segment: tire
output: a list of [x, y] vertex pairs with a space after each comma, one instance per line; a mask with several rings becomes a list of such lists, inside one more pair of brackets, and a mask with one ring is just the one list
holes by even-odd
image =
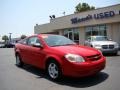
[[21, 58], [19, 54], [17, 54], [16, 57], [16, 65], [19, 67], [23, 67], [23, 61], [22, 63]]
[[50, 61], [47, 65], [47, 73], [50, 78], [51, 79], [56, 81], [60, 79], [62, 76], [62, 74], [61, 69], [59, 65], [56, 61]]
[[93, 47], [93, 45], [89, 45], [92, 47]]

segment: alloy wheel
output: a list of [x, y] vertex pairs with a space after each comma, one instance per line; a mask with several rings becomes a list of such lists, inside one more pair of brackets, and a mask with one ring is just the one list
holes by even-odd
[[59, 70], [57, 64], [53, 63], [50, 63], [48, 66], [48, 72], [49, 76], [53, 79], [57, 79], [59, 76]]

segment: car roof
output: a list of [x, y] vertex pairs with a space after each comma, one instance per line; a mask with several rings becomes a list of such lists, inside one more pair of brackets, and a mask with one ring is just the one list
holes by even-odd
[[44, 36], [49, 36], [58, 35], [56, 34], [36, 34], [41, 37]]
[[35, 36], [42, 37], [47, 36], [56, 35], [58, 34], [34, 34], [32, 35], [27, 37], [27, 38]]

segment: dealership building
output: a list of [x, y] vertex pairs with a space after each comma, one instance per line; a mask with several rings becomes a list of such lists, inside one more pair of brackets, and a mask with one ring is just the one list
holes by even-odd
[[40, 25], [36, 24], [36, 26], [34, 26], [34, 33], [37, 34], [41, 33], [56, 34], [63, 35], [78, 43], [83, 44], [84, 44], [84, 41], [88, 38], [86, 37], [97, 35], [102, 35], [107, 36], [111, 39], [119, 43], [120, 45], [120, 4], [116, 4], [118, 5], [114, 5], [106, 7], [100, 8], [93, 10], [73, 14], [60, 17], [56, 18], [50, 19], [50, 23], [48, 23]]

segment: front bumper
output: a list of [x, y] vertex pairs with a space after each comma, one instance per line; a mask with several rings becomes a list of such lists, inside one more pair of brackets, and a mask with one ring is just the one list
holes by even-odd
[[65, 76], [76, 77], [84, 77], [93, 75], [99, 72], [105, 68], [105, 66], [106, 62], [104, 57], [102, 58], [101, 59], [97, 61], [93, 61], [80, 63], [74, 63], [68, 62], [70, 63], [67, 62], [64, 67], [63, 69], [63, 73]]
[[113, 48], [115, 49], [100, 49], [102, 53], [117, 53], [119, 49], [117, 48]]

